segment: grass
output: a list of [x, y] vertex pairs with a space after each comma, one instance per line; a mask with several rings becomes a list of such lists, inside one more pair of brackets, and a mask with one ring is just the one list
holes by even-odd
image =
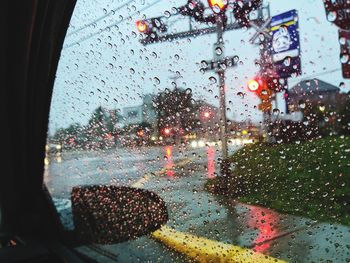
[[341, 137], [330, 137], [297, 144], [270, 145], [258, 144], [248, 146], [240, 150], [230, 157], [230, 162], [234, 167], [232, 176], [224, 178], [219, 177], [207, 183], [207, 188], [217, 193], [233, 196], [243, 202], [265, 206], [284, 213], [299, 215], [322, 221], [328, 221], [350, 225], [350, 137], [339, 136]]

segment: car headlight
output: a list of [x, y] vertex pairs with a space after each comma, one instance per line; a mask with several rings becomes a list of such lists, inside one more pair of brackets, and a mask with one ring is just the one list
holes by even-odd
[[198, 145], [197, 141], [192, 141], [191, 144], [192, 147], [194, 148], [198, 147]]

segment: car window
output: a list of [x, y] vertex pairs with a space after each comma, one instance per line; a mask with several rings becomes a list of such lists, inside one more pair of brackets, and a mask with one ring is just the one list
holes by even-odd
[[46, 151], [44, 180], [66, 230], [75, 230], [71, 194], [74, 187], [86, 185], [123, 186], [150, 190], [162, 198], [166, 205], [170, 220], [161, 228], [143, 236], [119, 243], [105, 245], [93, 243], [74, 247], [81, 253], [99, 262], [185, 262], [189, 260], [208, 262], [347, 262], [350, 258], [350, 136], [350, 80], [350, 2], [343, 0], [297, 0], [293, 1], [231, 0], [188, 1], [136, 0], [113, 1], [107, 0], [78, 0], [63, 46], [52, 97]]

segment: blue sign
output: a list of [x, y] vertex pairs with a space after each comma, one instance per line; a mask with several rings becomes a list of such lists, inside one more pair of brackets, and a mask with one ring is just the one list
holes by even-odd
[[287, 78], [293, 75], [300, 75], [301, 73], [300, 47], [298, 17], [298, 14], [296, 10], [290, 10], [290, 11], [271, 17], [270, 30], [271, 34], [270, 51], [271, 57], [276, 69], [276, 73], [282, 78]]

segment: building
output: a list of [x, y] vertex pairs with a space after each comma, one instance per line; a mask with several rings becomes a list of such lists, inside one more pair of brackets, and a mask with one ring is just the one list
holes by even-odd
[[336, 105], [339, 94], [340, 89], [333, 85], [318, 79], [313, 79], [311, 80], [304, 80], [300, 82], [289, 90], [289, 110], [292, 112], [304, 111], [305, 108], [310, 108], [319, 105], [323, 107], [333, 107]]
[[157, 121], [157, 116], [155, 108], [153, 102], [154, 96], [149, 94], [148, 94], [143, 97], [142, 105], [126, 107], [123, 108], [123, 113], [124, 125], [130, 125], [135, 124], [148, 123], [152, 125], [154, 127], [156, 127]]

